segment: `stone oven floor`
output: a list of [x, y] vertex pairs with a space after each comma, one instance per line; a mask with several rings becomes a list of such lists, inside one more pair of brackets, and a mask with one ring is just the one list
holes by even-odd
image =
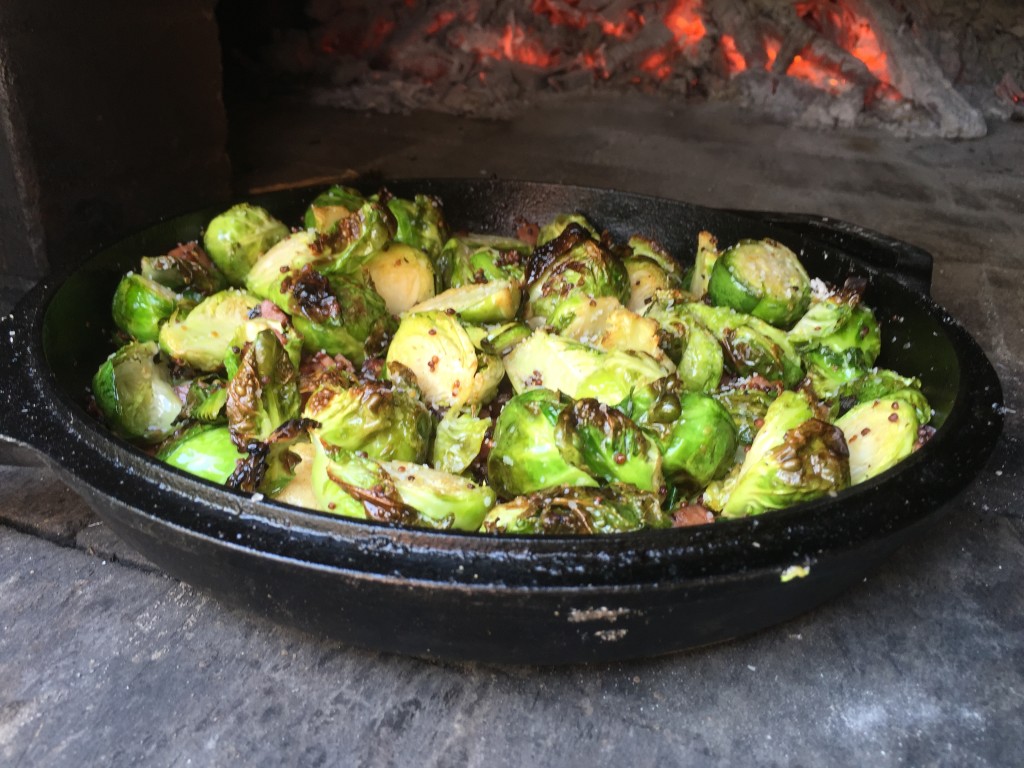
[[[968, 143], [904, 140], [877, 133], [807, 131], [774, 125], [724, 106], [707, 105], [671, 111], [664, 103], [637, 97], [541, 106], [513, 122], [477, 121], [430, 114], [383, 116], [279, 104], [235, 107], [232, 114], [236, 184], [240, 192], [344, 179], [349, 171], [396, 176], [505, 177], [612, 187], [716, 206], [813, 212], [849, 220], [920, 245], [935, 255], [934, 297], [964, 323], [993, 361], [1005, 386], [1006, 429], [987, 467], [942, 520], [849, 592], [808, 615], [750, 637], [661, 659], [588, 668], [542, 669], [430, 663], [347, 648], [231, 609], [160, 573], [115, 538], [52, 471], [12, 448], [0, 450], [0, 732], [0, 763], [7, 765], [394, 765], [744, 765], [1011, 766], [1024, 760], [1024, 519], [1021, 512], [1024, 314], [1020, 300], [1024, 258], [1024, 124], [995, 124], [987, 138]], [[19, 287], [4, 284], [0, 309], [8, 310]]]

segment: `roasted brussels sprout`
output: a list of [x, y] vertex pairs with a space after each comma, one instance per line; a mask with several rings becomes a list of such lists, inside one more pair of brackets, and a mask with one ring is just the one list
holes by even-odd
[[726, 306], [758, 318], [777, 327], [788, 328], [806, 312], [811, 300], [810, 279], [795, 253], [785, 246], [772, 240], [743, 240], [725, 251], [714, 264], [708, 286], [708, 295], [715, 306]]
[[637, 256], [624, 258], [623, 263], [627, 273], [630, 291], [627, 306], [632, 312], [642, 313], [657, 291], [677, 289], [681, 281], [674, 279], [666, 270], [653, 260], [645, 257]]
[[591, 398], [584, 398], [567, 405], [558, 417], [555, 435], [559, 451], [566, 461], [590, 475], [606, 481], [627, 483], [641, 489], [663, 496], [666, 492], [662, 470], [662, 457], [658, 448], [624, 412]]
[[697, 392], [688, 392], [684, 383], [678, 377], [666, 377], [636, 388], [622, 406], [642, 431], [652, 439], [663, 457], [662, 469], [666, 478], [673, 484], [694, 491], [701, 489], [713, 480], [723, 477], [734, 464], [738, 440], [737, 431], [729, 412], [711, 396]]
[[352, 275], [338, 274], [324, 275], [308, 265], [295, 274], [290, 274], [282, 284], [282, 289], [289, 294], [288, 307], [295, 327], [303, 337], [303, 348], [308, 352], [324, 351], [331, 355], [342, 354], [354, 363], [361, 364], [368, 354], [382, 352], [395, 325], [383, 299], [360, 272]]
[[291, 276], [298, 274], [308, 265], [324, 261], [328, 255], [322, 249], [315, 233], [306, 229], [291, 234], [266, 251], [254, 264], [247, 275], [245, 281], [248, 291], [259, 298], [270, 300], [287, 313], [290, 309], [289, 299], [290, 293], [283, 288], [284, 281]]
[[561, 302], [571, 296], [597, 297], [612, 296], [624, 304], [629, 298], [628, 274], [622, 262], [590, 236], [584, 228], [571, 222], [559, 236], [534, 250], [529, 263], [525, 319], [535, 326], [548, 322]]
[[436, 261], [447, 239], [447, 227], [443, 214], [443, 207], [439, 199], [431, 195], [418, 194], [411, 200], [386, 195], [386, 205], [396, 221], [395, 241], [427, 253], [432, 260]]
[[121, 436], [150, 444], [157, 443], [169, 436], [182, 409], [182, 402], [172, 384], [168, 364], [160, 359], [158, 347], [154, 342], [133, 342], [117, 350], [100, 366], [92, 380], [92, 393], [97, 405], [112, 429]]
[[556, 426], [560, 415], [567, 405], [556, 392], [546, 389], [535, 389], [515, 396], [506, 403], [495, 423], [492, 446], [488, 458], [487, 466], [488, 482], [503, 499], [557, 485], [597, 485], [598, 481], [587, 472], [565, 460], [557, 444]]
[[843, 290], [828, 294], [822, 299], [815, 301], [788, 333], [788, 338], [799, 351], [821, 347], [834, 353], [833, 357], [843, 356], [863, 369], [873, 366], [881, 350], [881, 337], [879, 327], [872, 311], [860, 303], [860, 292], [852, 290]]
[[583, 296], [573, 296], [560, 303], [548, 323], [561, 335], [606, 351], [619, 350], [645, 353], [665, 365], [670, 365], [667, 355], [661, 346], [663, 334], [657, 321], [651, 318], [643, 317], [624, 307], [613, 297], [590, 298]]
[[525, 280], [525, 270], [532, 248], [522, 240], [488, 235], [472, 234], [453, 237], [446, 242], [439, 258], [439, 263], [445, 284], [450, 287], [455, 287], [498, 280], [512, 281], [521, 286]]
[[749, 446], [763, 424], [768, 408], [782, 390], [781, 386], [774, 386], [765, 380], [761, 380], [762, 385], [758, 387], [756, 378], [748, 380], [741, 380], [731, 387], [724, 387], [711, 395], [729, 412], [737, 431], [737, 435], [740, 445]]
[[246, 203], [241, 203], [218, 215], [209, 223], [203, 237], [203, 244], [207, 254], [233, 285], [240, 286], [256, 260], [271, 247], [288, 235], [288, 228], [263, 208]]
[[485, 439], [492, 426], [492, 420], [476, 416], [471, 413], [457, 413], [450, 410], [438, 424], [433, 445], [431, 464], [434, 468], [453, 474], [461, 474], [467, 471], [480, 454], [483, 448]]
[[298, 384], [298, 371], [278, 337], [272, 330], [261, 330], [252, 342], [247, 342], [242, 349], [238, 366], [227, 386], [226, 413], [231, 434], [237, 446], [242, 448], [252, 441], [264, 441], [285, 422], [297, 418], [301, 408]]
[[551, 221], [540, 227], [536, 243], [537, 247], [545, 245], [559, 237], [569, 226], [573, 225], [580, 228], [591, 238], [596, 241], [600, 241], [600, 234], [584, 215], [578, 213], [568, 214], [559, 214]]
[[416, 305], [429, 299], [435, 295], [436, 279], [433, 265], [430, 258], [423, 251], [408, 245], [393, 243], [372, 256], [367, 263], [366, 267], [376, 292], [384, 299], [388, 312], [395, 315], [400, 315]]
[[659, 337], [659, 343], [664, 346], [670, 359], [677, 363], [677, 374], [690, 391], [715, 391], [721, 382], [725, 362], [723, 348], [719, 341], [690, 308], [693, 303], [688, 295], [678, 292], [656, 291], [645, 309], [645, 316], [656, 321], [663, 332]]
[[363, 381], [352, 387], [342, 387], [331, 381], [326, 381], [311, 394], [302, 415], [319, 423], [316, 435], [328, 448], [361, 454], [372, 459], [424, 462], [429, 455], [433, 426], [433, 418], [415, 390], [392, 382]]
[[484, 519], [482, 529], [487, 532], [509, 534], [584, 535], [632, 532], [646, 528], [666, 528], [671, 526], [671, 518], [662, 511], [657, 496], [620, 483], [614, 483], [602, 488], [567, 486], [556, 487], [518, 497], [493, 508]]
[[353, 274], [363, 268], [374, 255], [392, 240], [395, 232], [395, 221], [390, 211], [382, 204], [372, 201], [366, 201], [359, 209], [348, 216], [339, 220], [315, 240], [315, 245], [320, 249], [331, 254], [328, 265], [323, 266], [322, 271]]
[[427, 527], [468, 531], [475, 531], [479, 529], [487, 512], [494, 506], [496, 499], [494, 490], [485, 485], [481, 485], [462, 477], [422, 465], [392, 461], [382, 463], [382, 467], [389, 475], [402, 501], [418, 513], [418, 521]]
[[203, 424], [199, 423], [187, 429], [165, 443], [157, 454], [158, 459], [174, 467], [212, 482], [225, 484], [236, 470], [240, 461], [244, 461], [249, 454], [237, 447], [227, 426], [215, 424]]
[[224, 412], [227, 400], [227, 385], [224, 379], [216, 375], [206, 375], [195, 378], [189, 382], [180, 419], [185, 420], [192, 420], [208, 423], [220, 422], [226, 418]]
[[469, 284], [448, 289], [425, 301], [411, 308], [410, 313], [417, 313], [437, 311], [454, 312], [467, 323], [500, 323], [509, 321], [516, 317], [522, 296], [518, 283], [508, 280], [496, 280], [479, 284]]
[[858, 403], [834, 423], [844, 434], [849, 454], [850, 483], [855, 485], [880, 474], [911, 454], [917, 441], [920, 424], [914, 404], [899, 396]]
[[141, 261], [141, 271], [144, 276], [176, 292], [190, 292], [200, 296], [207, 296], [229, 287], [227, 280], [196, 241], [180, 244], [165, 255], [153, 257], [144, 257]]
[[842, 490], [850, 485], [849, 456], [843, 434], [839, 428], [818, 418], [806, 395], [786, 390], [769, 406], [763, 425], [755, 437], [741, 466], [723, 481], [710, 484], [704, 495], [706, 505], [721, 512], [723, 517], [730, 518], [754, 515], [788, 506]]
[[353, 188], [341, 185], [334, 185], [316, 196], [307, 209], [304, 215], [304, 224], [306, 228], [324, 232], [329, 230], [341, 220], [347, 218], [359, 210], [366, 200], [359, 191]]
[[698, 243], [696, 256], [688, 290], [697, 299], [702, 299], [707, 293], [712, 271], [720, 255], [717, 246], [717, 239], [707, 231], [701, 231], [698, 235]]
[[138, 341], [156, 341], [159, 337], [160, 326], [170, 318], [180, 305], [179, 295], [172, 290], [138, 273], [129, 273], [123, 277], [116, 288], [112, 304], [112, 312], [113, 318], [118, 327]]
[[260, 303], [259, 299], [237, 289], [229, 289], [217, 293], [205, 299], [189, 311], [177, 313], [160, 328], [159, 339], [160, 347], [167, 355], [200, 371], [209, 372], [217, 371], [223, 366], [225, 357], [237, 332], [249, 319], [251, 313]]

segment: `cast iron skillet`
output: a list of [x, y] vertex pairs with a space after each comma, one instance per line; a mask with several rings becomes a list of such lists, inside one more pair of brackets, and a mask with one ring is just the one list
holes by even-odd
[[[81, 267], [62, 278], [44, 280], [0, 326], [0, 435], [38, 450], [117, 533], [167, 572], [251, 610], [364, 647], [445, 659], [516, 663], [573, 663], [652, 656], [735, 637], [788, 619], [838, 594], [874, 567], [971, 480], [991, 452], [1001, 427], [1001, 389], [995, 373], [979, 347], [957, 323], [926, 297], [931, 257], [907, 244], [840, 222], [817, 217], [729, 212], [614, 191], [509, 181], [411, 180], [388, 184], [400, 196], [426, 191], [441, 196], [452, 228], [512, 234], [520, 217], [541, 222], [558, 212], [580, 211], [621, 238], [636, 231], [657, 238], [676, 254], [692, 254], [699, 229], [708, 229], [725, 245], [744, 237], [775, 237], [800, 253], [811, 274], [839, 284], [850, 274], [868, 278], [867, 300], [880, 317], [885, 350], [879, 364], [919, 376], [941, 426], [932, 441], [893, 470], [837, 496], [759, 517], [692, 528], [590, 538], [510, 538], [401, 529], [338, 518], [247, 497], [165, 467], [108, 433], [83, 409], [89, 379], [110, 348], [110, 299], [119, 276], [145, 255], [161, 254], [180, 241], [192, 239], [218, 210], [207, 210], [163, 221], [99, 252]], [[254, 199], [287, 222], [295, 222], [318, 188], [275, 193]], [[782, 580], [782, 573], [793, 564], [809, 568], [806, 577]]]

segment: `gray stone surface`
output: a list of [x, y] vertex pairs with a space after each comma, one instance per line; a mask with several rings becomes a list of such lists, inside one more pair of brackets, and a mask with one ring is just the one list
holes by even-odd
[[296, 107], [254, 109], [236, 114], [233, 156], [242, 188], [256, 188], [338, 177], [348, 169], [406, 176], [501, 176], [602, 185], [724, 206], [817, 212], [858, 222], [925, 247], [937, 257], [933, 295], [966, 325], [994, 361], [1007, 393], [1006, 431], [986, 469], [942, 519], [853, 590], [802, 618], [747, 638], [658, 660], [587, 668], [545, 669], [435, 664], [347, 648], [232, 610], [160, 574], [109, 562], [118, 552], [101, 527], [87, 524], [61, 547], [3, 526], [29, 497], [44, 517], [75, 505], [56, 478], [29, 467], [3, 470], [0, 504], [0, 765], [470, 765], [572, 765], [1015, 766], [1024, 764], [1024, 524], [1021, 501], [1024, 317], [1021, 303], [1024, 124], [998, 125], [984, 141], [959, 144], [907, 141], [865, 133], [817, 133], [764, 124], [716, 105], [676, 113], [639, 99], [545, 108], [512, 123], [461, 120], [437, 115], [370, 116]]

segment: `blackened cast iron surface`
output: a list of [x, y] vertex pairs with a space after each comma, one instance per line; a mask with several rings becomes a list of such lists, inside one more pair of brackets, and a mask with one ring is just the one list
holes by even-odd
[[[979, 347], [959, 325], [926, 297], [932, 261], [926, 253], [890, 238], [821, 217], [718, 211], [672, 201], [606, 190], [508, 181], [412, 180], [388, 184], [395, 194], [437, 193], [453, 229], [513, 233], [519, 220], [543, 221], [558, 212], [579, 211], [620, 238], [635, 232], [655, 237], [676, 254], [692, 254], [699, 230], [707, 229], [725, 245], [744, 237], [773, 237], [797, 250], [812, 275], [840, 284], [851, 274], [868, 278], [867, 302], [877, 310], [885, 346], [880, 364], [920, 378], [941, 426], [933, 440], [896, 468], [838, 496], [754, 518], [699, 527], [602, 537], [518, 538], [401, 529], [339, 518], [246, 497], [161, 465], [105, 431], [83, 408], [90, 376], [111, 349], [110, 299], [119, 276], [148, 256], [195, 237], [217, 211], [207, 210], [167, 220], [101, 251], [72, 273], [39, 284], [0, 325], [0, 435], [38, 449], [120, 535], [168, 572], [251, 610], [361, 646], [446, 659], [523, 663], [572, 663], [652, 656], [734, 637], [794, 617], [854, 584], [969, 482], [988, 457], [1001, 430], [1001, 390], [995, 373]], [[319, 188], [281, 192], [253, 199], [287, 222], [295, 222]], [[781, 575], [791, 565], [807, 566], [807, 576], [783, 581]]]

